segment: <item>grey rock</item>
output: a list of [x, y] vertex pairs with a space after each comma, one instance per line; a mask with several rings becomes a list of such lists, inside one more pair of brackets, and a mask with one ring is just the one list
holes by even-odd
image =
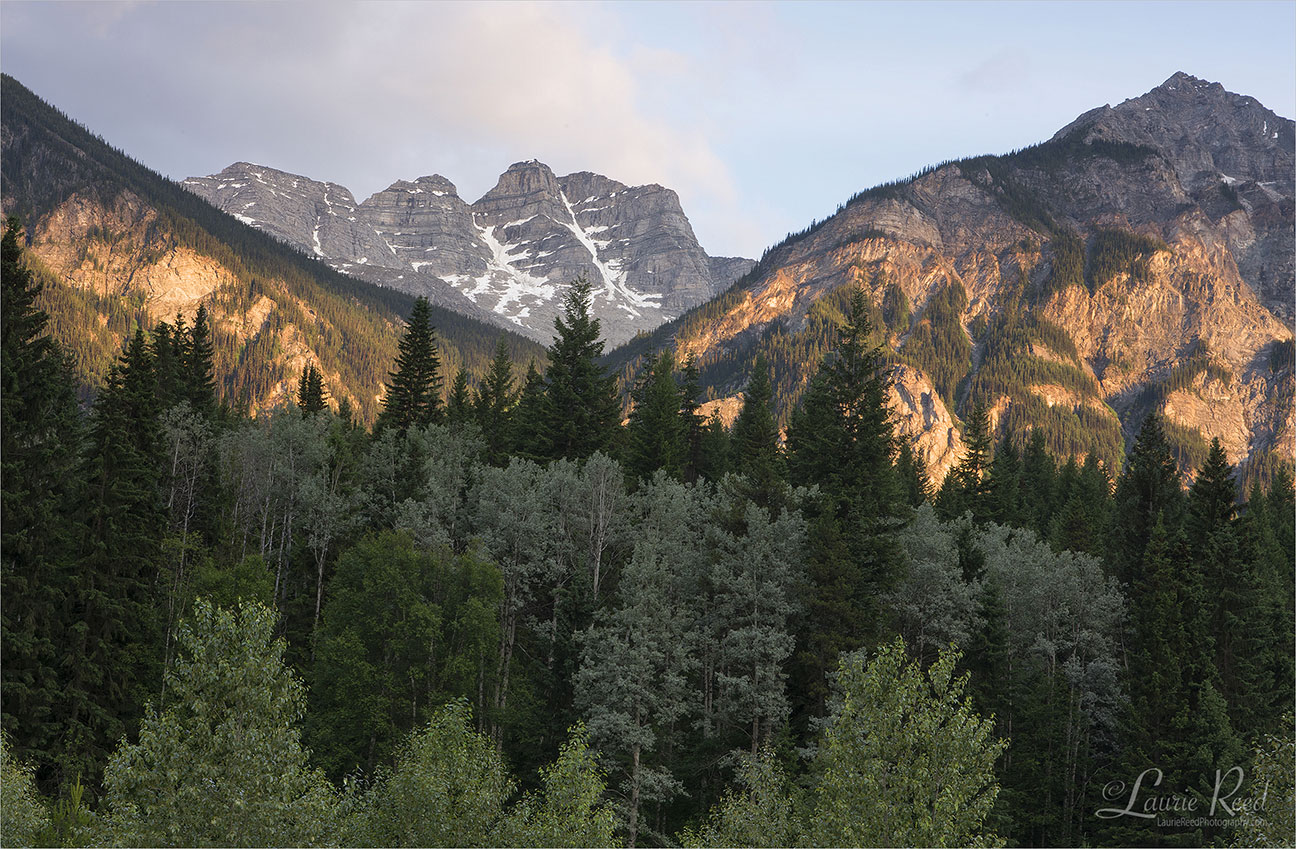
[[604, 339], [612, 346], [661, 324], [716, 295], [753, 266], [751, 259], [709, 257], [698, 243], [674, 191], [655, 185], [631, 187], [597, 174], [581, 172], [559, 178], [544, 164], [534, 160], [512, 165], [483, 197], [469, 206], [458, 195], [453, 184], [439, 175], [397, 182], [357, 204], [346, 188], [241, 162], [213, 176], [187, 179], [184, 185], [227, 212], [321, 258], [339, 270], [379, 284], [430, 297], [444, 305], [548, 342], [570, 282], [583, 276], [593, 284], [593, 312], [601, 321]]

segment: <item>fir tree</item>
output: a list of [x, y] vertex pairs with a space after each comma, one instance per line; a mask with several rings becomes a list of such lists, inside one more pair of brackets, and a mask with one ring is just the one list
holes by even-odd
[[841, 652], [869, 645], [880, 633], [882, 617], [877, 601], [896, 579], [903, 556], [894, 534], [903, 525], [904, 494], [893, 464], [894, 438], [887, 400], [888, 378], [880, 348], [874, 340], [863, 292], [853, 292], [848, 323], [841, 329], [838, 351], [824, 361], [792, 418], [787, 437], [791, 484], [802, 486], [819, 485], [819, 500], [808, 506], [810, 550], [808, 559], [809, 583], [796, 665], [802, 722], [810, 712], [822, 712], [826, 703], [826, 679]]
[[743, 405], [734, 423], [731, 438], [731, 460], [733, 471], [747, 479], [747, 496], [766, 510], [775, 510], [779, 506], [781, 493], [785, 487], [786, 472], [778, 443], [779, 435], [771, 409], [772, 389], [769, 366], [763, 354], [758, 354], [752, 366], [752, 372], [743, 399]]
[[1002, 438], [991, 462], [987, 477], [987, 518], [1000, 524], [1018, 526], [1022, 525], [1021, 457], [1018, 451], [1011, 426], [1005, 424]]
[[160, 443], [153, 364], [142, 330], [137, 330], [95, 404], [89, 451], [82, 474], [88, 489], [80, 514], [84, 523], [80, 556], [69, 602], [70, 627], [65, 637], [66, 693], [57, 715], [65, 730], [67, 748], [62, 755], [63, 778], [69, 781], [77, 774], [96, 776], [110, 748], [138, 719], [146, 696], [155, 692], [161, 641], [158, 607], [153, 591], [161, 559], [160, 542], [167, 522], [159, 489]]
[[305, 365], [298, 385], [297, 404], [303, 415], [308, 415], [322, 411], [326, 408], [322, 376], [312, 362]]
[[678, 479], [682, 478], [687, 449], [687, 431], [680, 415], [681, 395], [673, 373], [673, 358], [668, 351], [649, 359], [640, 382], [633, 393], [635, 405], [629, 417], [625, 463], [626, 471], [634, 478], [649, 478], [659, 469]]
[[513, 441], [512, 416], [519, 397], [513, 378], [513, 364], [509, 356], [507, 344], [501, 336], [497, 344], [495, 356], [485, 377], [479, 386], [474, 403], [474, 411], [485, 442], [485, 457], [488, 463], [498, 466], [506, 464], [509, 451]]
[[679, 414], [682, 421], [685, 448], [683, 463], [683, 477], [686, 482], [693, 483], [702, 475], [703, 457], [703, 445], [707, 421], [699, 412], [701, 392], [700, 375], [694, 354], [690, 352], [686, 357], [683, 366], [683, 383], [680, 389], [680, 405]]
[[540, 422], [549, 444], [548, 459], [583, 459], [598, 451], [606, 451], [615, 443], [619, 428], [620, 406], [616, 393], [614, 376], [608, 375], [598, 361], [603, 352], [599, 321], [590, 314], [592, 300], [590, 283], [582, 277], [573, 281], [564, 306], [564, 315], [555, 319], [556, 336], [549, 350], [549, 363]]
[[461, 426], [474, 419], [472, 404], [471, 391], [469, 386], [467, 372], [461, 367], [456, 373], [446, 404], [446, 424], [453, 426]]
[[188, 335], [188, 340], [184, 347], [182, 365], [185, 378], [186, 396], [195, 410], [208, 414], [214, 410], [216, 401], [213, 374], [213, 352], [208, 314], [204, 305], [200, 304], [194, 318], [194, 323]]
[[0, 321], [3, 349], [0, 363], [3, 385], [0, 395], [0, 453], [3, 517], [0, 523], [0, 615], [3, 623], [0, 635], [0, 703], [3, 709], [3, 733], [9, 733], [14, 755], [33, 764], [43, 782], [57, 786], [50, 765], [64, 744], [54, 709], [67, 698], [62, 670], [68, 648], [64, 628], [76, 625], [68, 619], [67, 608], [76, 573], [66, 565], [75, 553], [79, 523], [76, 505], [83, 479], [77, 472], [77, 453], [83, 429], [69, 372], [58, 346], [45, 334], [48, 317], [35, 306], [41, 285], [22, 261], [19, 220], [10, 217], [0, 248]]
[[[545, 381], [538, 371], [533, 359], [528, 365], [518, 400], [509, 417], [510, 447], [509, 454], [521, 458], [542, 461], [548, 457], [552, 449], [551, 436], [545, 428]], [[507, 465], [508, 455], [500, 457], [500, 465]]]
[[440, 422], [442, 414], [440, 360], [434, 331], [431, 325], [430, 305], [426, 298], [420, 297], [416, 301], [410, 316], [407, 331], [400, 341], [395, 371], [391, 372], [383, 412], [380, 416], [377, 427], [393, 427], [403, 433], [410, 427]]
[[1177, 537], [1182, 525], [1184, 500], [1176, 463], [1157, 415], [1151, 413], [1144, 422], [1117, 484], [1113, 508], [1113, 522], [1109, 539], [1109, 558], [1115, 577], [1128, 584], [1133, 583], [1141, 573], [1143, 552], [1150, 538], [1152, 528], [1159, 520], [1170, 537]]

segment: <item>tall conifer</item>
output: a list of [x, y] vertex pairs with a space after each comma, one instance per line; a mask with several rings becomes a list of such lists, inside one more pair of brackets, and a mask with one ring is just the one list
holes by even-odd
[[442, 416], [440, 360], [434, 331], [431, 324], [431, 308], [426, 298], [420, 297], [416, 301], [411, 313], [407, 329], [399, 344], [395, 370], [391, 372], [383, 411], [378, 420], [378, 427], [393, 427], [403, 432], [410, 427], [439, 422]]

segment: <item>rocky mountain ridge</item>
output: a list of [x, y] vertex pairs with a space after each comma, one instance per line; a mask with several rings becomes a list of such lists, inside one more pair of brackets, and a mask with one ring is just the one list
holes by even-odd
[[1093, 452], [1113, 468], [1148, 411], [1164, 413], [1186, 472], [1193, 470], [1209, 438], [1219, 436], [1233, 462], [1255, 469], [1294, 456], [1292, 354], [1294, 210], [1294, 125], [1251, 99], [1181, 73], [1141, 97], [1087, 112], [1047, 142], [1004, 156], [976, 157], [933, 167], [915, 177], [859, 193], [832, 216], [774, 246], [736, 289], [625, 349], [627, 380], [640, 354], [665, 344], [696, 355], [717, 398], [740, 389], [757, 350], [772, 361], [785, 409], [795, 402], [814, 368], [798, 351], [815, 350], [826, 337], [815, 311], [847, 286], [862, 285], [871, 297], [903, 390], [895, 406], [902, 432], [915, 439], [937, 482], [956, 458], [953, 423], [980, 402], [997, 425], [1044, 432], [1055, 455], [1081, 458]]
[[657, 185], [631, 187], [597, 174], [583, 171], [558, 178], [545, 164], [533, 160], [512, 165], [488, 193], [471, 205], [460, 198], [453, 183], [438, 175], [402, 180], [358, 203], [347, 188], [244, 162], [235, 163], [216, 175], [186, 179], [182, 185], [235, 217], [317, 257], [339, 271], [415, 295], [426, 295], [448, 308], [511, 328], [544, 343], [550, 339], [569, 281], [583, 275], [594, 284], [594, 313], [601, 319], [605, 340], [613, 346], [654, 328], [724, 290], [754, 264], [750, 259], [709, 257], [699, 245], [675, 192]]

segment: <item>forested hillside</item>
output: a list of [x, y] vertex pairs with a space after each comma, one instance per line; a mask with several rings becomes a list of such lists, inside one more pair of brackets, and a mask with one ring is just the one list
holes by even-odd
[[[821, 317], [832, 338], [779, 439], [770, 364], [759, 358], [734, 426], [702, 418], [697, 362], [664, 354], [646, 360], [625, 425], [584, 282], [574, 282], [542, 375], [500, 346], [481, 381], [449, 376], [427, 302], [412, 305], [372, 430], [330, 409], [328, 373], [303, 368], [292, 399], [253, 420], [220, 407], [205, 320], [130, 336], [88, 414], [81, 407], [12, 220], [3, 239], [3, 659], [4, 843], [52, 845], [931, 845], [1291, 844], [1293, 482], [1286, 466], [1239, 504], [1235, 471], [1217, 442], [1185, 492], [1160, 417], [1147, 416], [1114, 482], [1096, 455], [1058, 465], [1040, 433], [996, 438], [981, 404], [968, 417], [965, 453], [936, 493], [887, 411], [887, 358], [860, 289]], [[1141, 772], [1160, 769], [1165, 790], [1209, 799], [1217, 772], [1239, 768], [1245, 780], [1235, 799], [1258, 798], [1267, 776], [1269, 808], [1177, 824], [1118, 814]]]
[[[232, 406], [255, 410], [270, 408], [288, 398], [304, 365], [315, 364], [329, 380], [334, 404], [345, 399], [359, 420], [372, 425], [400, 330], [399, 322], [414, 301], [409, 295], [357, 281], [240, 222], [123, 154], [49, 106], [6, 74], [0, 99], [4, 212], [22, 218], [33, 269], [45, 282], [40, 304], [51, 316], [51, 332], [72, 358], [77, 379], [90, 395], [103, 385], [123, 340], [137, 327], [152, 329], [159, 323], [193, 322], [200, 304], [208, 311], [218, 398]], [[504, 338], [514, 359], [542, 361], [543, 349], [531, 341], [433, 305], [432, 312], [447, 368], [484, 376], [498, 338]]]
[[971, 157], [926, 168], [911, 177], [858, 192], [827, 217], [775, 244], [728, 292], [614, 352], [624, 384], [633, 385], [650, 352], [670, 349], [677, 358], [695, 354], [702, 384], [716, 398], [735, 397], [759, 355], [772, 365], [776, 417], [785, 424], [807, 388], [820, 354], [834, 345], [832, 317], [858, 286], [866, 290], [887, 359], [909, 366], [892, 409], [934, 478], [953, 466], [950, 431], [983, 404], [996, 432], [1039, 433], [1054, 456], [1082, 461], [1091, 454], [1115, 470], [1150, 412], [1158, 413], [1186, 480], [1205, 460], [1214, 436], [1248, 482], [1265, 480], [1296, 452], [1291, 312], [1296, 236], [1293, 124], [1249, 98], [1181, 73], [1144, 95], [1087, 113], [1043, 143], [1002, 155]]

